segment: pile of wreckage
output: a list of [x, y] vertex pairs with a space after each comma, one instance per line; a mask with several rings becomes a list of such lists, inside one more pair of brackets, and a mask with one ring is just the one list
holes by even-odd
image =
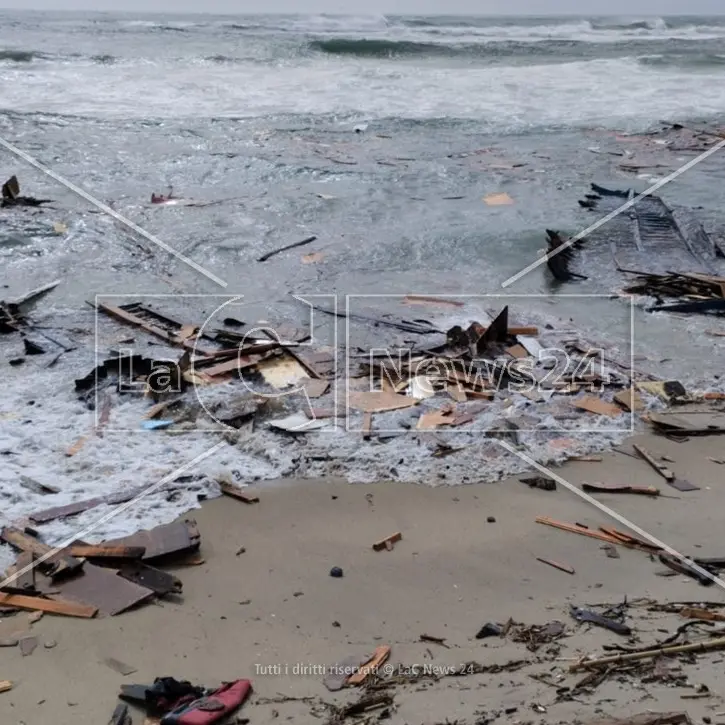
[[204, 562], [199, 553], [200, 537], [195, 521], [191, 519], [161, 526], [129, 536], [96, 544], [89, 544], [79, 540], [54, 548], [46, 544], [31, 524], [39, 525], [60, 518], [68, 517], [102, 504], [115, 504], [132, 499], [132, 494], [88, 500], [39, 512], [30, 516], [28, 525], [21, 526], [5, 526], [0, 532], [0, 540], [20, 552], [15, 564], [5, 572], [0, 589], [0, 610], [4, 613], [26, 610], [83, 618], [117, 615], [154, 598], [178, 595], [182, 592], [182, 582], [175, 576], [160, 568], [164, 566], [195, 565]]
[[[323, 397], [336, 382], [346, 384], [347, 399], [338, 409], [309, 407], [288, 417], [269, 421], [272, 429], [292, 433], [318, 429], [327, 418], [347, 416], [351, 410], [363, 416], [363, 436], [373, 435], [372, 416], [424, 404], [416, 426], [418, 430], [465, 426], [494, 399], [502, 402], [519, 393], [533, 403], [550, 400], [553, 395], [595, 394], [574, 398], [570, 407], [614, 418], [631, 409], [626, 392], [632, 385], [632, 371], [627, 364], [608, 357], [604, 365], [596, 357], [601, 352], [575, 338], [565, 341], [569, 367], [554, 374], [542, 351], [537, 327], [510, 324], [507, 306], [488, 324], [473, 323], [465, 329], [457, 325], [444, 332], [427, 322], [348, 314], [350, 318], [378, 328], [387, 326], [423, 338], [407, 344], [397, 361], [387, 352], [361, 351], [350, 359], [360, 359], [356, 370], [337, 371], [336, 350], [314, 349], [304, 331], [289, 328], [255, 337], [245, 333], [240, 322], [227, 317], [224, 329], [208, 329], [199, 334], [200, 326], [180, 323], [137, 302], [118, 307], [99, 303], [97, 310], [163, 340], [167, 345], [185, 349], [178, 362], [160, 361], [134, 354], [112, 356], [76, 382], [76, 390], [92, 408], [100, 392], [113, 385], [118, 393], [143, 390], [155, 404], [147, 411], [144, 428], [166, 428], [189, 419], [189, 402], [184, 403], [183, 394], [190, 386], [206, 386], [240, 380], [247, 382], [247, 391], [268, 384], [273, 390], [294, 387], [304, 391], [308, 400]], [[217, 421], [239, 429], [258, 417], [279, 411], [263, 393], [250, 392], [236, 404], [214, 413]], [[440, 394], [447, 402], [435, 409], [430, 409], [431, 401]], [[600, 396], [608, 391], [621, 393], [611, 403]], [[508, 420], [505, 430], [516, 430], [515, 421]], [[320, 307], [319, 312], [343, 315]], [[653, 378], [641, 372], [643, 380]]]
[[[650, 194], [637, 196], [633, 190], [613, 190], [592, 183], [591, 192], [578, 202], [580, 206], [591, 211], [603, 211], [611, 216], [603, 230], [606, 240], [599, 240], [599, 249], [607, 249], [617, 272], [636, 277], [624, 287], [623, 293], [651, 297], [657, 301], [649, 311], [719, 313], [725, 311], [725, 277], [718, 273], [724, 271], [717, 262], [725, 256], [718, 243], [697, 219], [690, 217], [682, 210], [676, 210], [659, 197]], [[577, 257], [577, 252], [586, 247], [596, 253], [596, 245], [588, 245], [588, 239], [577, 236], [568, 239], [554, 230], [547, 230], [548, 244], [546, 262], [552, 275], [557, 281], [585, 280], [589, 278], [572, 270]], [[664, 298], [684, 300], [678, 303], [664, 304]], [[678, 266], [683, 271], [672, 271]]]

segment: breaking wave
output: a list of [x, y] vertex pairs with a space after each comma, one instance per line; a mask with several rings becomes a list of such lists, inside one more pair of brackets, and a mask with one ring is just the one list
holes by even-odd
[[[375, 58], [414, 57], [497, 57], [532, 53], [530, 43], [515, 41], [504, 41], [495, 44], [465, 43], [456, 44], [365, 38], [331, 38], [331, 39], [311, 41], [308, 46], [311, 50], [331, 55], [339, 55]], [[536, 46], [536, 53], [542, 55], [559, 53], [565, 49], [578, 48], [585, 45], [582, 40], [551, 40]]]
[[17, 50], [0, 50], [0, 62], [23, 63], [27, 63], [31, 62], [35, 59], [41, 59], [47, 57], [43, 54], [35, 51]]
[[589, 21], [591, 28], [595, 30], [643, 30], [664, 31], [672, 28], [662, 17], [660, 17], [645, 19], [623, 19], [618, 21], [610, 19], [603, 21]]
[[662, 68], [701, 69], [705, 70], [710, 68], [721, 67], [725, 65], [725, 54], [707, 53], [699, 53], [701, 54], [684, 55], [680, 54], [664, 55], [649, 55], [638, 58], [638, 63], [644, 66], [657, 68], [658, 67]]

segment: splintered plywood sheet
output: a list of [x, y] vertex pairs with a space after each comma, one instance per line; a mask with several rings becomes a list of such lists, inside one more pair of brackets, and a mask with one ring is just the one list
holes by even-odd
[[621, 391], [614, 395], [614, 401], [618, 403], [628, 411], [638, 411], [643, 409], [644, 405], [642, 399], [633, 387], [626, 390]]
[[388, 392], [349, 392], [349, 407], [366, 412], [373, 413], [391, 411], [405, 408], [413, 406], [416, 402], [414, 398], [403, 396]]
[[618, 417], [624, 412], [617, 406], [592, 396], [586, 396], [582, 398], [571, 402], [572, 406], [596, 414], [611, 417]]
[[292, 356], [286, 355], [281, 356], [262, 361], [257, 364], [257, 369], [267, 383], [278, 389], [282, 389], [296, 385], [301, 381], [309, 378], [309, 376], [303, 367]]
[[86, 562], [83, 569], [82, 573], [69, 579], [53, 582], [51, 586], [54, 591], [59, 591], [59, 595], [47, 594], [52, 599], [59, 599], [95, 607], [103, 614], [110, 615], [116, 615], [134, 606], [150, 599], [155, 595], [153, 591], [122, 578], [113, 570], [93, 565]]
[[325, 394], [329, 388], [330, 384], [329, 380], [319, 379], [310, 379], [303, 382], [301, 386], [310, 398], [318, 398]]
[[508, 194], [504, 192], [494, 193], [486, 195], [482, 200], [488, 205], [494, 206], [503, 205], [510, 205], [514, 203], [514, 200]]

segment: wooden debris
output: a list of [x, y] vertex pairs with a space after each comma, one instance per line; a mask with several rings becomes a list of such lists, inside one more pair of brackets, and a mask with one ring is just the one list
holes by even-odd
[[93, 618], [98, 611], [97, 607], [85, 605], [59, 599], [51, 600], [33, 596], [6, 594], [0, 593], [0, 605], [4, 605], [22, 609], [37, 610], [49, 613], [82, 618]]
[[633, 444], [634, 450], [660, 475], [670, 484], [675, 478], [675, 474], [665, 466], [656, 461], [654, 457], [645, 449], [641, 446], [637, 444]]
[[428, 642], [437, 644], [447, 648], [450, 648], [446, 643], [446, 639], [444, 638], [437, 637], [426, 634], [421, 634], [419, 638], [421, 642]]
[[32, 551], [24, 551], [18, 558], [14, 566], [10, 567], [6, 573], [5, 578], [9, 578], [26, 569], [24, 573], [18, 575], [14, 581], [4, 586], [2, 590], [10, 593], [31, 594], [36, 592], [35, 579], [35, 568], [32, 566], [34, 561], [34, 555]]
[[393, 393], [377, 392], [349, 392], [349, 401], [350, 407], [370, 413], [376, 413], [396, 410], [413, 406], [417, 402], [414, 398], [398, 395]]
[[96, 545], [80, 544], [75, 544], [70, 546], [67, 550], [73, 557], [96, 558], [131, 559], [143, 558], [145, 552], [145, 547], [115, 546], [111, 546], [103, 544]]
[[576, 462], [603, 462], [603, 456], [593, 455], [584, 455], [582, 456], [575, 456], [568, 459], [569, 461]]
[[646, 712], [622, 718], [603, 718], [587, 722], [586, 725], [692, 725], [692, 721], [686, 712], [656, 712], [648, 711]]
[[86, 562], [81, 574], [53, 584], [53, 590], [60, 594], [47, 594], [52, 599], [59, 598], [64, 601], [70, 601], [85, 605], [91, 605], [101, 613], [107, 615], [114, 616], [151, 599], [155, 595], [152, 590], [137, 584], [117, 575], [113, 570], [103, 568]]
[[158, 526], [150, 530], [141, 531], [129, 536], [104, 542], [107, 545], [135, 546], [144, 547], [146, 552], [143, 557], [143, 561], [147, 562], [152, 560], [189, 554], [198, 551], [200, 544], [200, 536], [194, 519], [187, 519], [169, 524]]
[[404, 297], [403, 302], [410, 305], [423, 304], [428, 304], [457, 307], [462, 307], [466, 304], [460, 301], [447, 299], [435, 296], [419, 295], [409, 294]]
[[610, 665], [616, 665], [677, 654], [706, 652], [725, 648], [725, 638], [718, 638], [703, 642], [681, 645], [670, 646], [639, 652], [622, 654], [598, 659], [581, 661], [570, 665], [569, 671], [574, 672], [584, 669], [590, 669]]
[[585, 492], [608, 493], [629, 493], [655, 497], [660, 495], [660, 490], [655, 487], [640, 487], [623, 484], [622, 485], [597, 483], [591, 484], [583, 483], [582, 488]]
[[621, 544], [623, 543], [613, 537], [603, 533], [589, 529], [577, 524], [568, 524], [563, 522], [559, 522], [549, 518], [540, 516], [535, 519], [536, 523], [544, 524], [552, 527], [604, 541], [611, 544]]
[[[52, 552], [52, 548], [17, 528], [6, 526], [0, 532], [0, 539], [21, 551], [30, 552], [39, 558], [44, 557]], [[71, 557], [62, 550], [45, 559], [41, 566], [44, 571], [48, 570], [51, 576], [56, 577], [66, 576], [78, 571], [85, 565], [82, 560]]]
[[592, 396], [586, 396], [577, 400], [571, 401], [571, 405], [575, 407], [598, 415], [602, 415], [615, 418], [622, 414], [621, 409], [617, 406]]
[[569, 565], [563, 564], [550, 560], [538, 557], [536, 557], [536, 560], [547, 565], [569, 574], [571, 575], [575, 574], [575, 570]]
[[397, 532], [377, 542], [372, 545], [373, 550], [378, 551], [385, 549], [390, 551], [394, 548], [394, 544], [402, 540], [402, 532]]
[[631, 388], [614, 394], [613, 400], [620, 405], [626, 410], [630, 412], [638, 411], [643, 409], [644, 404], [641, 398], [634, 388]]
[[300, 241], [292, 243], [277, 249], [271, 251], [261, 256], [257, 261], [259, 262], [263, 262], [278, 254], [288, 250], [309, 244], [316, 241], [317, 237], [313, 235], [306, 238]]
[[0, 693], [4, 693], [11, 690], [13, 687], [12, 681], [5, 680], [4, 681], [0, 681]]
[[349, 677], [346, 682], [347, 686], [361, 685], [369, 676], [374, 675], [377, 671], [387, 660], [391, 653], [391, 648], [385, 644], [376, 648], [375, 652], [372, 658], [356, 672]]
[[362, 430], [362, 434], [363, 440], [370, 440], [372, 433], [372, 421], [373, 421], [371, 412], [364, 412], [363, 415]]
[[495, 206], [500, 205], [510, 205], [514, 203], [514, 200], [505, 192], [501, 192], [499, 193], [494, 193], [486, 195], [483, 199], [486, 204]]
[[128, 502], [134, 498], [145, 489], [143, 488], [138, 488], [124, 492], [96, 498], [87, 499], [66, 505], [47, 509], [32, 514], [28, 517], [34, 524], [43, 524], [60, 518], [64, 518], [82, 513], [86, 511], [101, 505], [115, 505]]
[[696, 619], [700, 619], [708, 621], [725, 621], [725, 614], [715, 612], [705, 609], [690, 607], [685, 607], [680, 611], [680, 615], [685, 618]]
[[258, 503], [260, 499], [254, 494], [248, 493], [241, 487], [227, 481], [219, 481], [221, 490], [223, 494], [237, 499], [248, 504]]

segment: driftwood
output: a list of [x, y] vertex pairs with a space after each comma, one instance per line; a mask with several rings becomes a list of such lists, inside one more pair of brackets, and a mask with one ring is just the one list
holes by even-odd
[[263, 262], [276, 255], [282, 252], [308, 244], [316, 240], [318, 238], [313, 235], [302, 240], [282, 247], [271, 251], [258, 258], [257, 262]]
[[658, 648], [641, 652], [617, 655], [593, 660], [578, 662], [569, 667], [570, 672], [616, 664], [621, 664], [664, 656], [711, 651], [725, 648], [725, 638], [718, 638], [706, 642]]

